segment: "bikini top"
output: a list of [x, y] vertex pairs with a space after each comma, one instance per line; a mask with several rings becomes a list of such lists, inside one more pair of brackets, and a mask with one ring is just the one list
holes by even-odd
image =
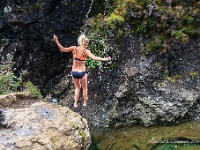
[[[76, 47], [75, 50], [73, 52], [73, 59], [80, 61], [85, 61], [86, 59], [85, 49], [82, 50], [82, 48], [79, 52]], [[80, 54], [81, 54], [81, 55], [80, 56]], [[81, 57], [78, 57], [79, 56]]]

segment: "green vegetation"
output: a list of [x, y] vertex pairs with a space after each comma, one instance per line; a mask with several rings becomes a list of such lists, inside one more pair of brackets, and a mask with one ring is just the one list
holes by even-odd
[[177, 42], [180, 43], [185, 44], [189, 42], [190, 38], [194, 36], [199, 35], [200, 15], [200, 10], [199, 8], [200, 4], [194, 1], [190, 1], [190, 6], [187, 5], [185, 1], [173, 1], [173, 6], [171, 3], [165, 4], [160, 0], [149, 0], [145, 1], [135, 0], [117, 0], [106, 4], [106, 12], [103, 14], [99, 14], [94, 18], [92, 20], [92, 30], [97, 33], [101, 35], [103, 31], [106, 32], [107, 36], [117, 39], [122, 36], [127, 36], [133, 33], [136, 33], [148, 35], [149, 39], [141, 51], [142, 53], [147, 54], [154, 52], [162, 53], [167, 52], [166, 49], [170, 49], [172, 45]]
[[12, 59], [11, 55], [7, 55], [7, 59], [4, 63], [0, 65], [0, 94], [9, 93], [13, 91], [16, 91], [22, 81], [22, 78], [17, 78], [14, 74], [11, 68], [12, 66]]
[[30, 81], [26, 82], [25, 81], [24, 88], [25, 86], [25, 91], [28, 91], [29, 95], [32, 97], [41, 99], [42, 97], [42, 95], [37, 87], [33, 85]]
[[[90, 18], [91, 24], [89, 36], [91, 42], [90, 49], [95, 55], [105, 57], [108, 52], [112, 52], [106, 38], [118, 41], [119, 40], [134, 33], [142, 35], [141, 37], [145, 35], [148, 39], [141, 48], [141, 53], [145, 55], [155, 53], [159, 54], [163, 54], [169, 52], [173, 45], [177, 43], [186, 44], [191, 40], [189, 39], [199, 35], [200, 19], [200, 8], [199, 10], [200, 2], [190, 1], [190, 5], [186, 4], [186, 2], [182, 0], [180, 1], [173, 1], [173, 3], [164, 3], [160, 0], [149, 0], [145, 1], [135, 0], [113, 0], [111, 1], [107, 1], [104, 3], [105, 11], [96, 15], [94, 18]], [[95, 68], [101, 66], [99, 62], [89, 59], [87, 61], [87, 65], [89, 69]], [[116, 53], [114, 54], [118, 55], [121, 53]]]
[[97, 61], [90, 58], [89, 57], [86, 61], [86, 64], [89, 69], [93, 69], [99, 67], [100, 66], [100, 62]]
[[13, 73], [12, 64], [12, 56], [8, 54], [7, 57], [7, 58], [4, 63], [0, 65], [0, 94], [6, 94], [14, 92], [17, 92], [23, 85], [23, 90], [28, 92], [30, 96], [37, 98], [42, 98], [42, 96], [39, 90], [30, 82], [23, 82], [23, 76], [28, 72], [24, 71], [21, 71], [20, 76], [18, 77]]
[[[106, 54], [109, 50], [109, 46], [106, 42], [106, 36], [105, 32], [101, 32], [101, 34], [100, 34], [96, 32], [91, 32], [93, 33], [89, 34], [90, 43], [89, 48], [91, 51], [93, 53], [98, 56], [103, 57], [105, 57]], [[88, 58], [86, 62], [86, 64], [89, 69], [93, 69], [98, 67], [102, 65], [101, 64], [99, 61], [93, 60], [89, 58]]]

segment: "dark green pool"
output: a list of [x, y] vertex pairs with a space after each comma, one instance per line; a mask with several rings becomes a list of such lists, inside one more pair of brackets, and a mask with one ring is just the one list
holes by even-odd
[[200, 122], [198, 121], [190, 121], [192, 122], [188, 122], [177, 125], [169, 126], [144, 127], [139, 126], [125, 127], [108, 129], [108, 128], [101, 129], [97, 128], [92, 128], [91, 126], [90, 130], [93, 142], [90, 147], [89, 150], [200, 150]]

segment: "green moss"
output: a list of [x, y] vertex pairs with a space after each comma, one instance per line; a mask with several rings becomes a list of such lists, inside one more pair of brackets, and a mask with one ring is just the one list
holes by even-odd
[[124, 0], [123, 3], [123, 4], [127, 11], [127, 9], [132, 9], [136, 11], [138, 11], [142, 9], [145, 3], [144, 1], [130, 0]]
[[172, 33], [172, 37], [173, 37], [178, 40], [181, 41], [184, 36], [184, 33], [181, 31], [173, 31]]
[[111, 14], [109, 18], [110, 18], [110, 23], [118, 23], [123, 24], [125, 21], [123, 17], [116, 14]]
[[141, 50], [142, 53], [145, 54], [149, 54], [156, 51], [163, 51], [165, 50], [163, 46], [163, 44], [165, 41], [165, 37], [161, 35], [160, 36], [153, 38], [155, 39], [150, 39], [146, 44]]
[[161, 62], [157, 62], [156, 60], [155, 65], [157, 67], [161, 67], [162, 65], [162, 63]]
[[183, 19], [182, 23], [185, 25], [191, 24], [194, 20], [194, 17], [187, 14], [182, 16], [182, 21]]
[[110, 16], [104, 19], [103, 23], [105, 27], [106, 28], [110, 30], [116, 34], [118, 36], [122, 35], [123, 33], [122, 34], [121, 30], [122, 32], [121, 27], [122, 29], [125, 23], [125, 19], [121, 16], [115, 13], [112, 13]]
[[[200, 24], [200, 9], [196, 9], [192, 12], [192, 14], [194, 17], [194, 22], [193, 20], [194, 25], [199, 26]], [[200, 8], [200, 3], [199, 1], [199, 6], [198, 7]]]
[[197, 77], [198, 76], [198, 72], [190, 72], [188, 73], [190, 77], [191, 76], [193, 78]]
[[117, 67], [118, 69], [118, 64], [117, 64], [113, 62], [112, 63], [110, 66], [110, 68], [116, 69]]
[[102, 21], [104, 17], [102, 14], [98, 14], [96, 17], [91, 19], [92, 25], [92, 30], [93, 32], [97, 32], [101, 30], [103, 27], [104, 29], [104, 23], [103, 25]]
[[189, 42], [189, 36], [185, 33], [184, 32], [185, 28], [181, 30], [179, 30], [173, 31], [171, 34], [172, 38], [173, 38], [177, 41], [183, 43], [181, 44], [185, 44]]
[[85, 132], [81, 129], [77, 130], [79, 131], [79, 135], [81, 135], [83, 144], [84, 146], [86, 143], [86, 137]]
[[198, 30], [199, 29], [196, 29], [193, 25], [189, 25], [187, 26], [186, 26], [185, 30], [184, 30], [186, 34], [190, 35], [188, 36], [193, 36], [197, 34]]
[[135, 32], [146, 33], [147, 31], [147, 24], [146, 20], [142, 21], [141, 22], [140, 20], [135, 22], [137, 25], [135, 30], [137, 31]]
[[30, 93], [29, 94], [29, 95], [35, 98], [37, 98], [42, 99], [42, 95], [39, 89], [30, 82], [26, 82], [24, 85], [25, 90]]
[[176, 83], [177, 80], [181, 79], [181, 76], [179, 75], [176, 75], [172, 76], [168, 76], [167, 75], [166, 80], [172, 83]]

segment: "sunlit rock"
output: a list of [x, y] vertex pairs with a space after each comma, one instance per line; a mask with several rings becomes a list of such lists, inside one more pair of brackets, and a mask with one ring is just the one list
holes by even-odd
[[87, 150], [90, 144], [91, 140], [88, 126], [87, 121], [78, 114], [73, 112], [69, 108], [60, 106], [53, 103], [38, 102], [29, 107], [18, 109], [10, 109], [6, 110], [6, 118], [8, 121], [8, 128], [0, 130], [0, 147], [4, 149], [18, 149], [29, 150], [38, 149], [42, 150], [49, 149], [56, 150], [54, 149], [65, 150], [65, 149], [72, 150]]

